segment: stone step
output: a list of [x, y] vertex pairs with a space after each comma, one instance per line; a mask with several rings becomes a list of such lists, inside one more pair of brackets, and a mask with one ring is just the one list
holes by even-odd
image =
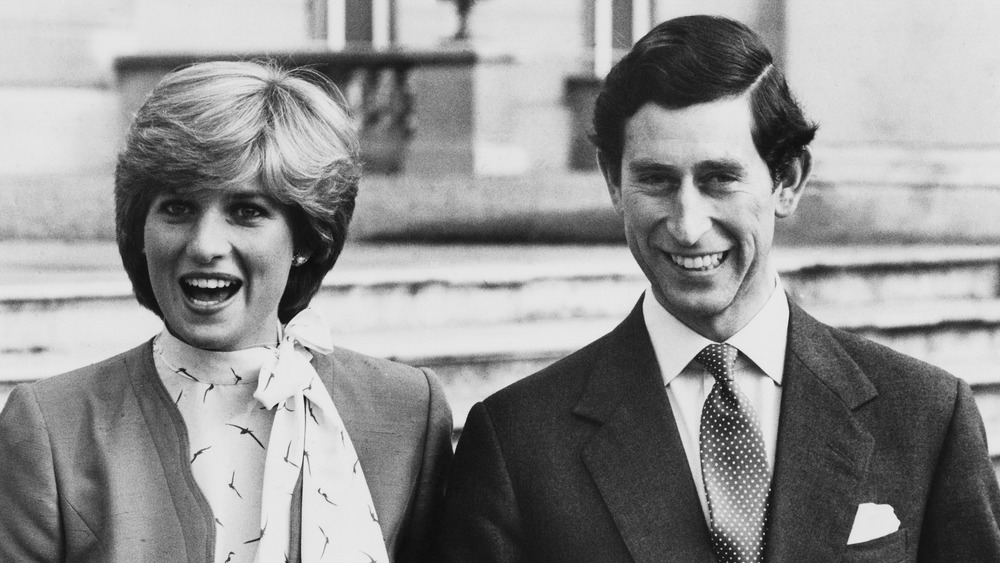
[[901, 352], [937, 364], [948, 362], [958, 354], [973, 360], [996, 357], [1000, 360], [1000, 299], [959, 300], [945, 299], [941, 300], [915, 300], [910, 302], [852, 305], [815, 305], [807, 308], [815, 317], [829, 324], [855, 333], [888, 346]]
[[[314, 303], [327, 313], [336, 328], [345, 331], [404, 326], [423, 327], [555, 319], [614, 317], [624, 315], [647, 283], [625, 247], [612, 245], [600, 246], [496, 247], [469, 245], [450, 247], [404, 245], [382, 246], [358, 245], [364, 248], [345, 254], [345, 262], [332, 272]], [[787, 289], [796, 301], [806, 306], [835, 304], [841, 306], [950, 299], [974, 300], [996, 298], [1000, 287], [1000, 247], [916, 247], [912, 248], [779, 249], [777, 266]], [[54, 326], [69, 326], [74, 331], [88, 323], [86, 316], [105, 312], [121, 320], [119, 324], [127, 333], [143, 327], [140, 315], [128, 310], [135, 307], [129, 284], [122, 273], [110, 270], [105, 276], [59, 281], [65, 275], [15, 277], [7, 283], [0, 277], [0, 311], [4, 324], [18, 327], [18, 331], [0, 331], [0, 349], [45, 346]], [[117, 267], [105, 260], [103, 268]]]
[[[545, 350], [549, 358], [587, 343], [583, 336], [596, 334], [591, 327], [610, 328], [627, 313], [641, 292], [641, 287], [603, 301], [604, 310], [590, 309], [581, 314], [563, 309], [544, 310], [555, 301], [583, 302], [579, 296], [586, 292], [577, 288], [574, 298], [553, 294], [553, 299], [546, 302], [544, 290], [537, 294], [538, 309], [532, 309], [522, 302], [523, 310], [511, 316], [507, 296], [476, 296], [472, 290], [467, 302], [456, 304], [455, 299], [435, 298], [439, 307], [466, 307], [482, 313], [479, 318], [461, 318], [447, 324], [415, 323], [409, 315], [433, 314], [433, 303], [424, 303], [428, 310], [422, 312], [407, 301], [407, 295], [396, 295], [397, 307], [387, 307], [383, 311], [397, 315], [366, 324], [339, 322], [341, 318], [366, 315], [365, 308], [359, 304], [318, 298], [315, 306], [329, 318], [338, 341], [373, 355], [410, 358], [435, 357], [519, 356]], [[156, 333], [162, 325], [158, 318], [127, 300], [113, 297], [106, 300], [66, 301], [60, 307], [39, 313], [34, 302], [4, 313], [5, 330], [0, 333], [0, 357], [4, 358], [0, 379], [19, 365], [20, 377], [41, 377], [73, 367], [58, 358], [93, 361], [134, 345]], [[941, 299], [879, 304], [829, 304], [807, 305], [807, 309], [816, 317], [832, 325], [847, 329], [916, 357], [932, 360], [959, 352], [970, 358], [994, 357], [1000, 349], [1000, 299]], [[520, 338], [520, 331], [537, 335], [533, 341]]]
[[[491, 392], [558, 359], [613, 328], [630, 309], [647, 284], [624, 246], [354, 245], [334, 271], [313, 304], [327, 315], [340, 346], [435, 369], [444, 379], [459, 427], [472, 404]], [[819, 318], [944, 367], [974, 383], [993, 444], [1000, 446], [1000, 374], [984, 366], [1000, 363], [1000, 249], [992, 247], [923, 247], [887, 248], [781, 248], [777, 255], [777, 268], [794, 299]], [[97, 361], [142, 342], [162, 328], [159, 320], [136, 305], [110, 245], [92, 245], [37, 263], [0, 256], [0, 402], [15, 383], [42, 378]]]
[[[471, 404], [498, 389], [557, 360], [611, 330], [621, 320], [621, 316], [600, 318], [557, 320], [427, 328], [402, 327], [372, 330], [334, 331], [335, 342], [341, 346], [414, 365], [432, 367], [443, 379], [456, 412], [456, 422], [460, 423]], [[898, 324], [891, 324], [893, 313], [867, 307], [854, 308], [855, 316], [868, 315], [867, 319], [851, 318], [846, 309], [834, 310], [841, 318], [841, 326], [946, 369], [965, 379], [978, 389], [988, 390], [998, 396], [997, 427], [1000, 432], [1000, 371], [984, 367], [1000, 364], [1000, 346], [996, 346], [1000, 329], [1000, 302], [990, 301], [976, 304], [982, 314], [978, 320], [960, 319], [974, 327], [940, 324], [942, 316], [937, 308], [929, 307], [923, 319], [909, 310], [895, 318]], [[106, 340], [115, 335], [120, 344], [114, 348], [107, 344], [53, 346], [46, 348], [0, 351], [0, 396], [15, 383], [43, 378], [97, 361], [146, 340], [160, 329], [159, 321], [146, 312], [147, 322], [141, 331], [111, 331]], [[94, 324], [115, 322], [114, 315], [106, 319], [91, 317]], [[821, 318], [832, 319], [833, 313], [821, 310], [813, 312]]]
[[[437, 357], [468, 358], [497, 356], [516, 358], [538, 355], [504, 336], [501, 349], [461, 346], [454, 343], [492, 340], [477, 335], [490, 330], [502, 335], [507, 325], [558, 326], [536, 338], [546, 358], [554, 358], [587, 342], [586, 338], [560, 344], [554, 334], [579, 334], [577, 327], [596, 325], [609, 328], [626, 314], [647, 284], [626, 249], [620, 246], [356, 245], [348, 250], [313, 303], [328, 316], [334, 331], [349, 343], [360, 337], [363, 352], [406, 358]], [[992, 247], [923, 247], [891, 248], [778, 249], [777, 266], [792, 297], [824, 321], [850, 329], [915, 356], [930, 359], [952, 350], [962, 350], [972, 357], [982, 357], [997, 348], [1000, 308], [995, 301], [1000, 280], [1000, 249]], [[111, 244], [83, 246], [79, 251], [43, 249], [39, 252], [0, 253], [0, 345], [0, 380], [44, 377], [95, 361], [137, 344], [159, 330], [160, 320], [136, 306]], [[456, 329], [462, 339], [433, 336]]]

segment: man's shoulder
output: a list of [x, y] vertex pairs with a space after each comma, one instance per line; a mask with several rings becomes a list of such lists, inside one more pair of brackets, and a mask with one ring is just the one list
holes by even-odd
[[577, 403], [584, 392], [595, 369], [609, 353], [613, 345], [613, 332], [603, 336], [548, 366], [517, 381], [487, 397], [483, 402], [491, 413], [498, 415], [505, 413], [521, 418], [537, 413], [543, 414], [572, 409]]
[[941, 392], [944, 396], [953, 394], [959, 381], [957, 377], [939, 367], [876, 342], [865, 337], [809, 318], [825, 331], [839, 347], [876, 387], [880, 394], [890, 391], [904, 391], [933, 394]]

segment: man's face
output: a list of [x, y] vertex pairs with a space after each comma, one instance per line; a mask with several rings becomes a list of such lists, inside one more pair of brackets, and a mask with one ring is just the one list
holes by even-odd
[[745, 325], [762, 308], [774, 287], [770, 259], [776, 217], [792, 213], [808, 174], [808, 161], [797, 163], [790, 180], [775, 185], [751, 138], [752, 117], [745, 97], [739, 97], [670, 110], [648, 102], [625, 125], [620, 181], [616, 184], [603, 161], [602, 166], [616, 210], [623, 217], [628, 246], [650, 282], [656, 298], [663, 307], [695, 331], [715, 341], [725, 340]]

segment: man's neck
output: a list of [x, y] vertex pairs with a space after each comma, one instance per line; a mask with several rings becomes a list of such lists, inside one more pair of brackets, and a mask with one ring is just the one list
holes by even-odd
[[771, 282], [764, 291], [758, 291], [756, 295], [748, 293], [736, 296], [728, 307], [722, 311], [707, 315], [699, 316], [687, 314], [680, 314], [672, 309], [661, 295], [654, 289], [653, 294], [660, 306], [682, 323], [696, 333], [714, 342], [720, 343], [728, 340], [749, 324], [760, 312], [766, 305], [774, 292], [780, 288], [777, 273], [772, 273]]

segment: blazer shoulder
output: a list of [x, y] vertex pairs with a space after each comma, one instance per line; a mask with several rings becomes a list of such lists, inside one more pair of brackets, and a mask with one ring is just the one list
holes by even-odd
[[968, 387], [967, 383], [945, 370], [927, 362], [902, 353], [858, 335], [824, 324], [823, 327], [874, 386], [880, 397], [884, 399], [897, 399], [920, 404], [926, 404], [932, 400], [945, 408], [950, 408], [955, 399], [960, 387]]
[[51, 405], [55, 408], [64, 409], [69, 405], [111, 393], [124, 388], [132, 371], [144, 368], [147, 357], [151, 358], [151, 339], [129, 350], [98, 362], [57, 375], [39, 380], [28, 384], [41, 406]]
[[555, 411], [572, 409], [579, 401], [587, 387], [590, 376], [599, 365], [612, 353], [614, 332], [607, 334], [548, 366], [519, 380], [492, 394], [482, 401], [492, 416], [502, 416], [502, 413], [508, 413], [514, 418], [523, 420], [534, 412], [544, 415]]
[[371, 419], [383, 418], [390, 415], [414, 420], [431, 417], [451, 422], [451, 415], [440, 379], [430, 368], [419, 368], [391, 360], [374, 357], [344, 348], [336, 348], [329, 354], [317, 357], [316, 368], [327, 385], [338, 407], [349, 411], [382, 408], [382, 414], [369, 413]]
[[438, 377], [429, 369], [416, 367], [396, 361], [371, 356], [343, 348], [335, 348], [333, 352], [325, 356], [324, 363], [329, 363], [335, 375], [356, 380], [357, 382], [380, 392], [394, 392], [427, 397], [431, 385], [441, 386]]

